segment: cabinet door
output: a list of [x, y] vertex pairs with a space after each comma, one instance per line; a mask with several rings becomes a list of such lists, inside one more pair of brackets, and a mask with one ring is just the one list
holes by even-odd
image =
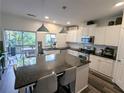
[[121, 62], [118, 62], [118, 60], [115, 64], [114, 75], [114, 80], [117, 85], [124, 91], [124, 60], [121, 60]]
[[83, 35], [83, 31], [80, 29], [81, 30], [77, 30], [77, 34], [76, 38], [77, 36], [77, 41], [75, 41], [81, 43], [81, 39]]
[[67, 36], [67, 42], [76, 42], [77, 40], [77, 30], [69, 30]]
[[97, 28], [93, 27], [88, 27], [88, 35], [91, 36], [95, 36], [95, 29]]
[[82, 30], [83, 34], [82, 32], [83, 36], [88, 36], [88, 28], [87, 27], [83, 27]]
[[90, 58], [91, 62], [89, 65], [90, 68], [97, 71], [99, 70], [99, 61], [97, 56], [92, 56], [91, 54]]
[[120, 30], [121, 30], [120, 26], [109, 26], [111, 27], [106, 27], [105, 38], [105, 45], [107, 45], [118, 46], [119, 38], [120, 34]]
[[76, 73], [76, 82], [75, 89], [75, 93], [80, 93], [82, 89], [86, 88], [88, 85], [88, 76], [89, 70], [88, 66], [90, 65], [83, 65], [85, 66], [78, 67]]
[[105, 43], [105, 29], [106, 31], [105, 27], [98, 27], [97, 29], [96, 27], [95, 36], [95, 44], [97, 44], [104, 45]]
[[124, 28], [121, 28], [120, 41], [119, 42], [118, 55], [117, 59], [120, 60], [115, 63], [114, 76], [114, 80], [117, 85], [123, 90], [124, 90]]
[[112, 77], [113, 73], [113, 63], [115, 62], [105, 59], [99, 59], [100, 61], [99, 60], [100, 63], [99, 68], [99, 72], [106, 75], [110, 77]]
[[96, 28], [97, 27], [88, 26], [86, 27], [85, 27], [82, 29], [84, 37], [85, 36], [94, 36], [95, 34], [95, 32], [94, 32]]
[[57, 39], [57, 42], [56, 47], [66, 47], [66, 40], [67, 34], [61, 33], [63, 34], [58, 34], [56, 35]]

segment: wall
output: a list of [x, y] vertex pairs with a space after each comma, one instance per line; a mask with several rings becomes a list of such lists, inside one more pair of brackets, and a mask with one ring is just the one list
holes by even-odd
[[118, 17], [122, 17], [123, 15], [124, 14], [120, 13], [118, 15], [107, 17], [102, 18], [96, 21], [98, 27], [99, 26], [108, 26], [109, 21], [116, 21], [117, 16]]
[[[18, 30], [31, 31], [35, 31], [36, 33], [36, 31], [42, 24], [42, 22], [38, 20], [29, 18], [28, 17], [24, 17], [11, 14], [3, 13], [2, 14], [3, 28], [7, 29]], [[50, 23], [44, 23], [47, 28], [48, 29], [50, 33], [56, 33], [54, 34], [59, 35], [60, 30], [61, 32], [62, 27], [61, 25], [57, 25]], [[44, 43], [45, 34], [46, 34], [48, 33], [41, 32], [37, 32], [37, 39], [38, 41], [42, 41]], [[60, 46], [66, 42], [61, 42], [61, 40], [59, 37], [58, 46]], [[64, 38], [66, 38], [63, 34], [62, 38], [65, 40]], [[43, 46], [45, 46], [44, 44]]]
[[2, 30], [1, 32], [2, 26], [2, 15], [1, 11], [2, 7], [1, 6], [2, 0], [0, 0], [0, 41], [2, 41], [2, 32], [1, 34]]

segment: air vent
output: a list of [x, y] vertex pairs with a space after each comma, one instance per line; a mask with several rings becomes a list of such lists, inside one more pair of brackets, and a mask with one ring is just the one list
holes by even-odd
[[30, 14], [26, 14], [31, 17], [36, 17], [36, 15]]
[[95, 24], [95, 21], [91, 20], [92, 21], [88, 21], [87, 24], [87, 25], [91, 25]]

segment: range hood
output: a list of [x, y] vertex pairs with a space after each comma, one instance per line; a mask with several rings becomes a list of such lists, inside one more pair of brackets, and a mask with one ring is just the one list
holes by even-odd
[[41, 32], [49, 32], [49, 31], [44, 25], [43, 23], [42, 26], [36, 31]]

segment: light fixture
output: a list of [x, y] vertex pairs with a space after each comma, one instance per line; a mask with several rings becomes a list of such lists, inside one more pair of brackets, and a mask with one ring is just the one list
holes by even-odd
[[54, 23], [56, 23], [55, 19], [53, 22]]
[[115, 3], [115, 7], [118, 7], [124, 5], [124, 2], [120, 2], [116, 4]]
[[67, 23], [67, 25], [70, 25], [71, 24], [69, 20]]
[[62, 27], [61, 31], [58, 33], [67, 33], [67, 27], [65, 26], [66, 27]]
[[45, 16], [45, 19], [49, 19], [49, 17], [47, 16]]
[[44, 25], [43, 23], [42, 26], [36, 31], [41, 32], [50, 32], [48, 30]]

